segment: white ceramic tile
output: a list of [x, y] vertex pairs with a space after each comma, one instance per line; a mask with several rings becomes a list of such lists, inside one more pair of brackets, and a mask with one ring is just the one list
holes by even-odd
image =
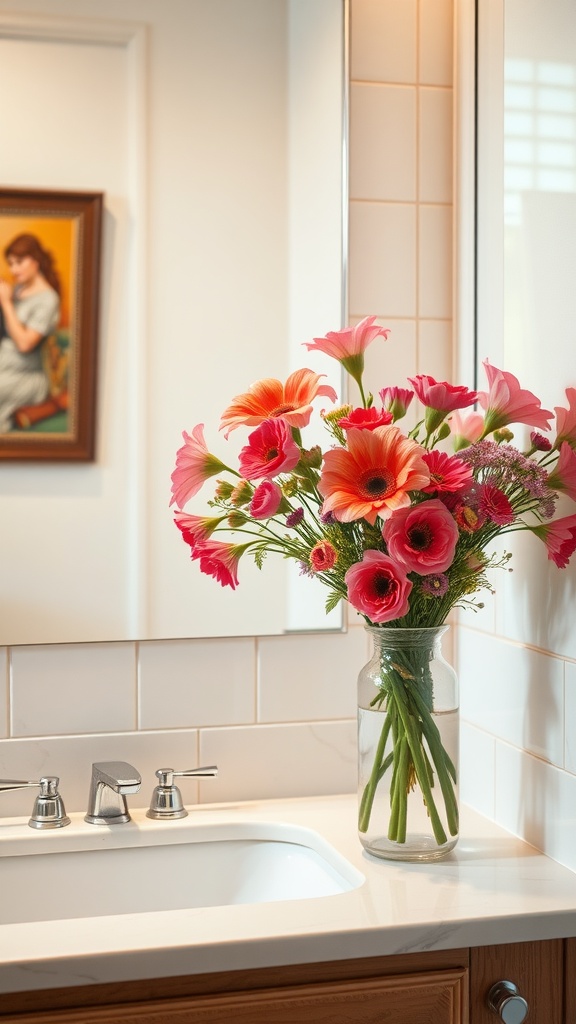
[[576, 631], [574, 627], [574, 588], [576, 576], [576, 566], [572, 565], [560, 571], [547, 557], [545, 546], [538, 538], [526, 532], [520, 532], [506, 538], [507, 549], [514, 554], [510, 564], [514, 572], [505, 575], [499, 588], [501, 616], [500, 625], [505, 635], [521, 643], [528, 643], [576, 661]]
[[425, 318], [433, 318], [450, 319], [452, 315], [452, 210], [451, 206], [422, 205], [419, 209], [418, 291], [419, 316]]
[[560, 660], [473, 630], [463, 630], [459, 645], [459, 674], [461, 694], [461, 714], [465, 720], [520, 748], [526, 750], [559, 766], [563, 766], [563, 664]]
[[495, 779], [495, 740], [491, 735], [462, 721], [460, 737], [460, 787], [459, 794], [461, 801], [472, 807], [490, 819], [494, 819], [495, 805], [494, 783]]
[[200, 802], [333, 794], [355, 791], [357, 785], [356, 718], [344, 722], [259, 726], [250, 728], [210, 729], [200, 731], [200, 758], [203, 764], [216, 763], [219, 767], [218, 778], [200, 782]]
[[419, 199], [424, 202], [439, 203], [451, 203], [453, 191], [453, 136], [452, 113], [453, 97], [451, 89], [426, 87], [418, 89], [419, 101], [418, 161], [419, 165]]
[[566, 662], [564, 666], [565, 680], [565, 695], [564, 699], [565, 721], [565, 754], [564, 767], [570, 772], [576, 775], [576, 662]]
[[514, 748], [502, 743], [496, 743], [496, 807], [495, 820], [514, 834], [518, 835], [573, 871], [576, 867], [576, 777]]
[[82, 644], [16, 647], [12, 649], [12, 736], [57, 735], [82, 732], [123, 731], [136, 727], [136, 665], [135, 646], [130, 643]]
[[414, 201], [416, 197], [416, 87], [358, 83], [351, 86], [350, 99], [350, 198], [355, 199], [393, 201]]
[[453, 76], [453, 0], [419, 0], [419, 82], [437, 85], [451, 85]]
[[356, 715], [358, 673], [367, 660], [366, 635], [364, 629], [354, 629], [345, 633], [325, 635], [318, 634], [259, 639], [258, 644], [258, 721], [267, 723], [278, 722], [323, 720], [349, 718]]
[[413, 318], [416, 313], [416, 226], [414, 205], [361, 202], [351, 202], [350, 207], [350, 248], [349, 303], [351, 316], [364, 315], [367, 310], [383, 318]]
[[9, 710], [9, 662], [8, 649], [0, 646], [0, 737], [4, 737], [8, 735]]
[[358, 80], [389, 82], [416, 82], [416, 55], [417, 29], [416, 0], [351, 0], [351, 78]]
[[256, 643], [253, 638], [236, 639], [160, 641], [139, 643], [140, 727], [145, 729], [182, 728], [209, 725], [243, 724], [255, 721], [255, 705]]
[[418, 326], [418, 373], [429, 374], [437, 380], [453, 382], [452, 363], [452, 325], [450, 321], [444, 320], [420, 320]]
[[[140, 792], [128, 798], [129, 807], [147, 807], [154, 787], [157, 783], [154, 772], [159, 768], [189, 769], [198, 766], [198, 734], [196, 730], [172, 730], [164, 732], [135, 732], [34, 739], [16, 739], [0, 740], [0, 778], [38, 779], [43, 775], [57, 775], [60, 779], [60, 789], [67, 811], [85, 811], [93, 762], [111, 760], [126, 761], [134, 766], [143, 778]], [[31, 809], [34, 791], [4, 793], [0, 802], [0, 817], [28, 814]], [[193, 780], [184, 780], [181, 789], [185, 804], [197, 801], [197, 783]]]

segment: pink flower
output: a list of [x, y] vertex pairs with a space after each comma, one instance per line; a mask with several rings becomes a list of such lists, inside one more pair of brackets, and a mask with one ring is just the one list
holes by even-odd
[[237, 572], [240, 557], [249, 545], [238, 546], [224, 543], [213, 540], [209, 540], [195, 546], [192, 551], [192, 560], [198, 560], [201, 572], [214, 578], [223, 586], [229, 586], [234, 590], [239, 583]]
[[248, 444], [241, 451], [239, 457], [241, 475], [246, 479], [251, 480], [262, 477], [270, 478], [282, 472], [288, 473], [294, 469], [300, 458], [300, 450], [293, 439], [290, 427], [283, 419], [267, 419], [248, 436]]
[[506, 371], [502, 371], [491, 365], [486, 359], [483, 364], [485, 368], [489, 386], [489, 392], [478, 392], [478, 401], [486, 411], [482, 437], [510, 423], [522, 423], [546, 430], [550, 428], [549, 419], [553, 416], [552, 412], [542, 409], [540, 400], [531, 392], [521, 388], [518, 379], [512, 374]]
[[557, 567], [562, 568], [566, 567], [570, 558], [576, 549], [576, 515], [569, 516], [544, 524], [529, 528], [534, 533], [545, 543], [548, 553], [548, 559], [553, 561]]
[[203, 431], [204, 425], [199, 423], [193, 430], [191, 435], [184, 431], [183, 436], [185, 444], [177, 451], [176, 460], [176, 467], [171, 476], [172, 484], [170, 506], [175, 502], [180, 510], [189, 499], [199, 492], [205, 480], [227, 468], [222, 462], [209, 453], [205, 443]]
[[423, 460], [427, 465], [430, 472], [430, 483], [421, 490], [426, 493], [441, 492], [455, 492], [470, 483], [473, 478], [472, 468], [462, 460], [435, 449], [423, 454]]
[[388, 555], [373, 549], [364, 552], [362, 561], [351, 566], [345, 574], [345, 581], [348, 588], [348, 599], [353, 608], [365, 616], [373, 623], [382, 623], [403, 617], [409, 610], [409, 596], [413, 585], [408, 579], [404, 568], [396, 563]]
[[463, 418], [459, 411], [454, 411], [449, 420], [452, 433], [454, 450], [458, 451], [475, 443], [482, 435], [484, 431], [484, 416], [473, 411]]
[[386, 340], [390, 331], [375, 324], [376, 316], [368, 316], [362, 320], [355, 326], [332, 332], [321, 338], [314, 338], [313, 342], [304, 344], [310, 350], [319, 351], [339, 361], [353, 378], [360, 384], [364, 367], [364, 353], [366, 349], [376, 337], [381, 336]]
[[572, 387], [566, 389], [566, 396], [568, 400], [568, 409], [561, 407], [555, 407], [557, 436], [555, 445], [558, 449], [563, 441], [568, 442], [572, 447], [576, 447], [576, 389]]
[[458, 528], [451, 514], [443, 503], [437, 499], [431, 499], [414, 506], [401, 509], [393, 513], [385, 523], [382, 531], [389, 553], [394, 560], [404, 566], [408, 572], [412, 571], [424, 575], [444, 572], [452, 563], [459, 534]]
[[265, 519], [274, 516], [278, 510], [282, 501], [283, 496], [281, 488], [274, 482], [269, 480], [263, 480], [257, 487], [252, 498], [250, 505], [250, 513], [253, 518], [258, 519]]
[[392, 414], [394, 422], [403, 417], [406, 413], [414, 397], [414, 393], [411, 389], [406, 389], [394, 386], [390, 386], [382, 389], [379, 393], [384, 409], [388, 410]]
[[310, 564], [314, 572], [320, 572], [331, 569], [336, 563], [338, 559], [337, 551], [329, 541], [323, 540], [318, 542], [312, 549], [310, 553]]
[[574, 500], [576, 500], [576, 454], [568, 442], [564, 441], [560, 446], [559, 457], [554, 470], [549, 474], [547, 483], [550, 488], [567, 494]]
[[425, 420], [426, 429], [428, 434], [432, 433], [440, 424], [449, 412], [470, 406], [477, 400], [477, 394], [464, 386], [455, 386], [445, 382], [438, 382], [432, 377], [428, 375], [419, 375], [413, 378], [408, 378], [413, 387], [420, 402], [426, 407]]
[[480, 497], [478, 509], [486, 518], [500, 526], [510, 525], [515, 520], [515, 514], [512, 506], [507, 496], [500, 488], [488, 483], [483, 483], [480, 489]]
[[178, 510], [173, 517], [176, 525], [181, 532], [184, 540], [192, 548], [208, 539], [217, 527], [222, 521], [224, 517], [205, 517], [188, 514]]
[[387, 425], [391, 423], [393, 419], [392, 414], [383, 409], [379, 410], [373, 407], [367, 409], [359, 407], [353, 410], [345, 417], [339, 420], [338, 424], [343, 430], [347, 430], [353, 427], [364, 429], [373, 430], [377, 427]]

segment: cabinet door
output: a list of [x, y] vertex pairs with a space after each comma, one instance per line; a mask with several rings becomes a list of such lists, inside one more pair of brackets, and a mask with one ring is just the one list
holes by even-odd
[[526, 1024], [563, 1024], [563, 940], [551, 940], [482, 947], [471, 949], [470, 972], [470, 1024], [497, 1024], [498, 1018], [487, 1006], [486, 997], [492, 985], [503, 980], [513, 982], [528, 1004], [529, 1012]]
[[52, 1013], [20, 1014], [3, 1018], [3, 1022], [16, 1021], [20, 1024], [142, 1024], [468, 1024], [467, 1002], [467, 969], [459, 969], [338, 983], [322, 983], [224, 995], [204, 996], [90, 1009], [62, 1010]]

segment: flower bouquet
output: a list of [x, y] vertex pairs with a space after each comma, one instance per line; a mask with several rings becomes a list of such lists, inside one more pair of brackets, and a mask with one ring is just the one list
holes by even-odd
[[[510, 373], [484, 362], [488, 388], [478, 392], [421, 374], [408, 379], [406, 387], [383, 385], [377, 400], [363, 386], [364, 350], [376, 340], [385, 341], [390, 333], [369, 316], [355, 326], [313, 339], [306, 347], [337, 360], [358, 388], [360, 400], [339, 404], [336, 391], [311, 369], [298, 369], [284, 382], [269, 378], [258, 381], [223, 410], [220, 425], [225, 437], [238, 428], [251, 428], [234, 468], [209, 452], [201, 423], [184, 435], [171, 481], [176, 524], [201, 572], [234, 589], [239, 585], [239, 560], [250, 555], [260, 567], [271, 552], [297, 562], [301, 572], [327, 586], [326, 611], [345, 599], [377, 637], [397, 638], [391, 655], [379, 644], [375, 687], [368, 708], [384, 712], [373, 746], [372, 764], [361, 786], [359, 829], [367, 833], [379, 784], [386, 778], [389, 796], [388, 840], [405, 844], [408, 796], [418, 790], [439, 849], [457, 834], [456, 767], [444, 744], [433, 714], [434, 683], [432, 634], [442, 627], [453, 607], [481, 608], [480, 594], [491, 589], [488, 571], [507, 565], [510, 555], [489, 550], [498, 536], [518, 530], [530, 531], [545, 544], [549, 559], [563, 569], [576, 548], [576, 514], [555, 518], [560, 493], [576, 500], [576, 388], [566, 388], [567, 406], [555, 408], [555, 435], [548, 437], [554, 415]], [[336, 406], [319, 413], [327, 433], [327, 445], [307, 447], [302, 437], [318, 397]], [[217, 477], [209, 515], [193, 515], [183, 509], [212, 477]], [[510, 423], [533, 427], [524, 451], [514, 445]], [[429, 642], [406, 646], [406, 630], [428, 635]], [[411, 407], [412, 427], [403, 431], [399, 425]]]

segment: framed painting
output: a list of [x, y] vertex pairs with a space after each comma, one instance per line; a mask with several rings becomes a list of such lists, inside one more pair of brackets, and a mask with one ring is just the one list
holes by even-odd
[[89, 461], [94, 460], [100, 266], [103, 193], [91, 192], [49, 191], [0, 188], [0, 459], [14, 460]]

